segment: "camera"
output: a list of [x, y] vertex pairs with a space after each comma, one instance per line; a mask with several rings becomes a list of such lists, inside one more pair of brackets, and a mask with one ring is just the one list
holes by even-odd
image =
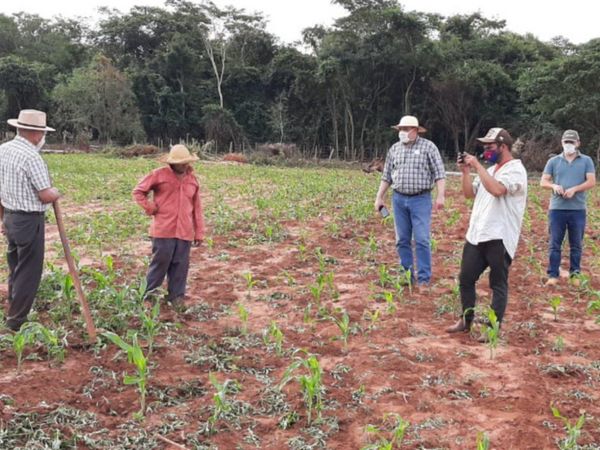
[[458, 152], [458, 157], [457, 159], [458, 163], [462, 163], [461, 164], [465, 162], [465, 157], [466, 153], [464, 152]]

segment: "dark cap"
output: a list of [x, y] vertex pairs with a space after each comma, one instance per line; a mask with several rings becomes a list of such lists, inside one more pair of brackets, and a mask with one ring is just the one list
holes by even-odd
[[483, 138], [477, 138], [478, 141], [482, 143], [493, 143], [495, 142], [501, 144], [505, 144], [509, 147], [511, 147], [513, 143], [513, 140], [510, 134], [505, 129], [501, 128], [491, 128]]
[[577, 131], [573, 130], [567, 130], [563, 133], [561, 141], [580, 141], [579, 136]]

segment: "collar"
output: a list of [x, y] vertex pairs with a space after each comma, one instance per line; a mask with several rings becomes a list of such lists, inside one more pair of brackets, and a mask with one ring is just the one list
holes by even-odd
[[493, 172], [494, 174], [498, 172], [501, 168], [515, 159], [514, 157], [513, 157], [499, 164], [495, 164], [494, 170]]
[[33, 149], [37, 152], [39, 152], [39, 151], [36, 146], [31, 143], [31, 142], [19, 135], [15, 136], [14, 140], [26, 145]]

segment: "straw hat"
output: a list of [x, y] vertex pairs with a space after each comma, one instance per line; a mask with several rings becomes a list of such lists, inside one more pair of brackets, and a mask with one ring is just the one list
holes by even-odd
[[161, 161], [168, 164], [184, 164], [194, 162], [200, 159], [195, 155], [190, 154], [189, 150], [183, 144], [173, 145], [168, 154], [160, 158]]
[[17, 128], [31, 130], [48, 132], [46, 131], [55, 131], [55, 129], [46, 126], [46, 113], [41, 111], [30, 109], [22, 110], [19, 113], [18, 119], [11, 119], [7, 120], [7, 123], [12, 126]]
[[402, 127], [413, 127], [418, 129], [418, 133], [424, 133], [427, 131], [425, 127], [420, 126], [417, 118], [413, 116], [407, 115], [401, 118], [400, 122], [396, 125], [392, 125], [391, 127], [397, 130], [401, 128]]

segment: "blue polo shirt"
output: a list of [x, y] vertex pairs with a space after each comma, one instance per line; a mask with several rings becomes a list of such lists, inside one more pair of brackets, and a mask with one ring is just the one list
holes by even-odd
[[[567, 161], [563, 153], [553, 157], [548, 161], [544, 169], [543, 173], [551, 176], [553, 183], [561, 186], [566, 190], [574, 186], [581, 184], [586, 181], [586, 175], [589, 173], [595, 173], [594, 163], [590, 157], [579, 152], [572, 162]], [[586, 200], [587, 192], [577, 192], [571, 199], [567, 199], [553, 193], [550, 202], [550, 209], [582, 210], [586, 210]]]

